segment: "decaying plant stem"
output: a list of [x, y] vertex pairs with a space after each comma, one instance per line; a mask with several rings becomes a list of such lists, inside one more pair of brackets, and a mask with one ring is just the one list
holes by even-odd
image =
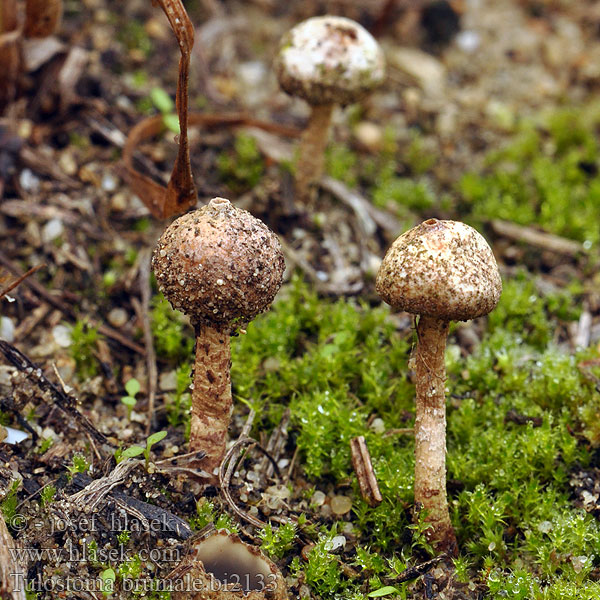
[[200, 325], [196, 328], [196, 348], [193, 380], [190, 447], [192, 451], [204, 450], [207, 454], [202, 463], [203, 468], [210, 473], [219, 466], [225, 453], [227, 433], [233, 407], [230, 376], [230, 333], [207, 325]]
[[415, 456], [415, 483], [414, 488], [415, 502], [427, 511], [426, 521], [432, 526], [424, 533], [437, 550], [454, 551], [456, 540], [448, 510], [446, 488], [446, 417], [445, 394], [445, 365], [444, 358], [449, 325], [448, 321], [432, 317], [420, 316], [417, 326], [418, 340], [415, 357], [416, 383]]

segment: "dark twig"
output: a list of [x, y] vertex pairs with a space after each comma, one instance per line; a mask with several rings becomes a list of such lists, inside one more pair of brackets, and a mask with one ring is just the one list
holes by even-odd
[[[148, 521], [150, 526], [162, 537], [170, 537], [174, 534], [181, 539], [188, 539], [193, 533], [186, 522], [169, 511], [157, 506], [132, 497], [125, 493], [117, 490], [112, 489], [109, 493], [108, 496], [119, 502], [121, 507], [127, 510], [136, 511], [142, 515]], [[93, 481], [89, 476], [81, 473], [76, 473], [73, 478], [73, 484], [78, 488], [83, 489], [90, 485]]]
[[430, 560], [408, 568], [401, 573], [396, 578], [392, 578], [394, 583], [400, 583], [413, 580], [429, 572], [434, 567], [448, 557], [448, 555], [444, 553]]
[[91, 435], [97, 441], [102, 444], [109, 444], [107, 439], [89, 420], [89, 419], [80, 413], [76, 406], [77, 402], [74, 397], [65, 393], [45, 377], [41, 369], [36, 365], [25, 355], [16, 348], [4, 340], [0, 340], [0, 351], [8, 361], [20, 371], [24, 373], [28, 379], [38, 386], [40, 390], [49, 393], [55, 405], [66, 415], [70, 417]]

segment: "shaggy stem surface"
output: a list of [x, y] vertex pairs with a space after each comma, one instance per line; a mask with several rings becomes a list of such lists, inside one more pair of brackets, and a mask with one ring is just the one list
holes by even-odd
[[309, 204], [314, 194], [314, 186], [321, 177], [324, 169], [324, 155], [328, 140], [333, 104], [313, 105], [308, 124], [301, 137], [299, 155], [296, 171], [296, 192], [299, 203]]
[[446, 440], [445, 369], [444, 356], [449, 326], [448, 322], [436, 318], [421, 316], [417, 324], [418, 341], [415, 358], [416, 380], [415, 455], [415, 481], [414, 488], [415, 502], [427, 511], [427, 522], [432, 526], [424, 533], [437, 551], [455, 552], [456, 540], [449, 516], [446, 491]]
[[202, 460], [202, 468], [211, 473], [220, 463], [225, 453], [227, 433], [232, 411], [232, 399], [230, 373], [231, 358], [230, 349], [230, 336], [228, 331], [223, 331], [204, 325], [196, 327], [196, 350], [193, 379], [190, 443], [191, 451], [205, 451], [207, 456]]

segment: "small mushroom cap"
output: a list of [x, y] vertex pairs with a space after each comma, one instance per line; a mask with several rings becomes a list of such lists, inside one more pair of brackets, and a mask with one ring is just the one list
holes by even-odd
[[207, 324], [220, 329], [227, 329], [246, 323], [269, 307], [281, 285], [285, 265], [279, 239], [264, 223], [246, 211], [233, 206], [227, 199], [215, 198], [208, 205], [179, 217], [163, 233], [153, 253], [152, 267], [161, 290], [172, 306], [188, 315], [193, 324]]
[[335, 16], [312, 17], [297, 25], [283, 36], [275, 63], [275, 68], [281, 87], [289, 94], [302, 97], [311, 105], [335, 103], [344, 105], [357, 101], [383, 81], [385, 72], [385, 62], [383, 53], [378, 43], [367, 30], [351, 19]]
[[502, 289], [502, 284], [495, 258], [485, 239], [473, 228], [461, 222], [446, 220], [429, 219], [398, 237], [385, 255], [376, 279], [376, 292], [396, 310], [448, 320], [466, 321], [489, 313], [497, 305]]

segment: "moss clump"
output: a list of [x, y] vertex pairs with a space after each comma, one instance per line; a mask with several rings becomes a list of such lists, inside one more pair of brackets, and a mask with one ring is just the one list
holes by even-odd
[[223, 152], [217, 158], [217, 166], [221, 179], [228, 185], [230, 189], [237, 193], [248, 191], [258, 184], [264, 173], [265, 168], [262, 156], [255, 139], [251, 135], [241, 133], [236, 135], [233, 150]]
[[600, 124], [600, 105], [596, 104], [577, 109], [565, 109], [546, 116], [537, 124], [524, 123], [514, 141], [502, 149], [491, 153], [487, 159], [487, 167], [483, 174], [471, 172], [462, 178], [459, 188], [464, 207], [474, 220], [480, 222], [494, 218], [506, 219], [523, 225], [538, 225], [553, 233], [580, 241], [588, 245], [597, 244], [600, 239], [600, 232], [597, 224], [600, 219], [600, 174], [597, 162], [598, 149], [597, 129]]
[[[479, 578], [490, 590], [491, 597], [559, 598], [562, 590], [594, 588], [589, 576], [600, 553], [600, 527], [594, 518], [572, 505], [569, 483], [570, 469], [591, 463], [591, 445], [582, 442], [600, 409], [594, 390], [577, 369], [578, 358], [561, 352], [553, 344], [553, 325], [558, 317], [566, 322], [578, 318], [561, 294], [538, 297], [534, 283], [523, 275], [514, 284], [509, 282], [484, 340], [470, 357], [448, 351], [448, 458], [451, 512], [462, 550], [458, 561], [462, 578]], [[368, 592], [380, 589], [384, 580], [394, 575], [390, 560], [412, 563], [428, 551], [419, 524], [413, 524], [410, 510], [413, 499], [414, 440], [403, 431], [414, 423], [414, 392], [408, 364], [413, 335], [397, 333], [384, 307], [373, 308], [353, 300], [323, 301], [296, 279], [275, 303], [271, 311], [250, 324], [247, 335], [234, 339], [232, 376], [235, 393], [257, 409], [256, 427], [273, 428], [287, 406], [291, 409], [291, 434], [300, 451], [298, 462], [310, 481], [343, 483], [353, 479], [348, 442], [354, 435], [365, 434], [384, 500], [378, 508], [368, 507], [354, 488], [353, 511], [348, 517], [358, 537], [355, 568], [364, 576], [356, 581], [346, 578], [329, 544], [339, 529], [323, 528], [307, 564], [296, 559], [292, 570], [302, 571], [312, 590], [323, 598], [362, 598]], [[382, 435], [368, 426], [375, 415], [392, 435]], [[511, 412], [528, 417], [522, 426], [506, 418]], [[372, 557], [383, 557], [380, 565]]]

